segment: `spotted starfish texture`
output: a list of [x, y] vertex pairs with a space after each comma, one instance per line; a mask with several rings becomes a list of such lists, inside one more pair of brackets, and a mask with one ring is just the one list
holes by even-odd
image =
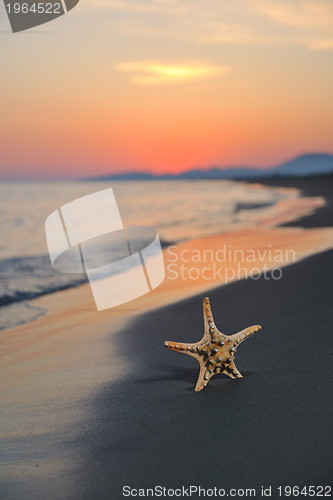
[[203, 301], [203, 305], [204, 327], [205, 329], [203, 337], [199, 342], [190, 344], [179, 342], [167, 341], [163, 344], [171, 350], [187, 354], [197, 359], [200, 365], [200, 371], [195, 390], [196, 392], [200, 391], [206, 387], [209, 381], [215, 374], [223, 373], [234, 379], [243, 377], [235, 366], [234, 359], [238, 345], [256, 332], [261, 329], [261, 325], [254, 325], [232, 335], [227, 335], [219, 331], [215, 324], [211, 310], [209, 298], [207, 296]]

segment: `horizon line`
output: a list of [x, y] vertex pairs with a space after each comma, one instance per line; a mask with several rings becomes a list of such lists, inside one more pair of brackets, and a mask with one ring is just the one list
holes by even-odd
[[277, 168], [300, 158], [310, 156], [333, 156], [333, 152], [323, 151], [311, 152], [306, 152], [294, 155], [288, 159], [283, 161], [278, 164], [274, 163], [270, 166], [247, 165], [241, 164], [220, 166], [216, 165], [189, 167], [176, 173], [168, 171], [161, 173], [155, 172], [152, 170], [137, 169], [139, 170], [127, 170], [105, 173], [97, 174], [91, 177], [42, 177], [33, 175], [28, 177], [24, 176], [20, 177], [1, 177], [0, 173], [0, 181], [5, 182], [56, 182], [73, 182], [94, 180], [98, 180], [107, 177], [113, 177], [131, 175], [147, 175], [155, 177], [157, 179], [169, 176], [176, 180], [178, 176], [191, 172], [208, 172], [215, 169], [221, 171], [225, 171], [237, 169], [256, 170], [266, 172]]

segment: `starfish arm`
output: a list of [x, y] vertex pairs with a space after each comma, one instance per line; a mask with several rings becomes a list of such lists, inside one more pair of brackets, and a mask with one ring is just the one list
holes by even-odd
[[232, 369], [232, 374], [234, 378], [242, 378], [242, 376], [238, 369], [237, 368], [234, 362], [233, 362], [229, 365], [229, 369]]
[[195, 388], [195, 392], [198, 392], [205, 388], [211, 375], [207, 370], [207, 369], [204, 363], [201, 359], [198, 359], [200, 366], [200, 370], [199, 374]]
[[200, 366], [200, 371], [195, 389], [196, 393], [206, 387], [208, 381], [214, 373], [210, 374], [206, 367], [202, 357], [199, 356], [198, 351], [202, 351], [203, 346], [197, 343], [195, 344], [187, 344], [174, 342], [170, 341], [166, 341], [164, 344], [168, 349], [186, 354], [187, 354], [193, 357], [198, 361]]
[[187, 354], [199, 360], [198, 353], [197, 355], [199, 344], [197, 343], [193, 343], [191, 344], [179, 342], [170, 341], [166, 341], [165, 343], [164, 341], [164, 346], [171, 350]]
[[202, 342], [209, 342], [213, 336], [213, 333], [217, 330], [212, 313], [209, 298], [205, 297], [203, 301], [203, 306], [204, 328], [204, 335], [201, 341]]
[[227, 375], [231, 378], [233, 379], [238, 378], [243, 378], [241, 374], [237, 368], [234, 363], [234, 361], [232, 361], [228, 366], [228, 367], [221, 371], [225, 374]]
[[243, 378], [242, 374], [241, 374], [235, 365], [234, 366], [234, 374], [236, 378]]
[[262, 328], [261, 325], [253, 325], [253, 326], [246, 328], [243, 330], [229, 337], [232, 342], [237, 342], [237, 344], [238, 344], [242, 342], [251, 336]]

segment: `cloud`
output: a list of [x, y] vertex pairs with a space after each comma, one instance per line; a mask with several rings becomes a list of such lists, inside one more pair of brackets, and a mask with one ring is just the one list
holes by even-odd
[[120, 63], [115, 67], [117, 71], [131, 74], [130, 79], [132, 83], [142, 85], [164, 85], [186, 83], [194, 81], [209, 79], [228, 72], [229, 68], [225, 66], [217, 65], [202, 61], [178, 63], [164, 63], [157, 61], [136, 61], [132, 62]]
[[303, 46], [310, 50], [332, 50], [333, 0], [235, 0], [231, 1], [213, 0], [198, 1], [190, 0], [86, 0], [85, 4], [88, 8], [109, 10], [117, 13], [115, 20], [111, 20], [113, 27], [123, 36], [187, 41], [199, 45], [219, 45], [260, 46], [268, 45], [281, 46]]
[[150, 12], [155, 10], [154, 6], [149, 4], [149, 2], [145, 1], [140, 1], [138, 0], [135, 4], [130, 1], [123, 0], [88, 0], [83, 4], [83, 8], [94, 9], [94, 10], [99, 9], [115, 11], [122, 11], [127, 12], [125, 11], [138, 12]]
[[333, 40], [332, 36], [333, 30], [333, 2], [330, 0], [293, 0], [293, 2], [282, 0], [247, 0], [257, 13], [272, 21], [278, 26], [287, 28], [292, 27], [294, 31], [292, 36], [287, 32], [281, 31], [286, 34], [286, 39], [292, 44], [305, 45], [308, 49], [316, 51], [333, 49]]
[[266, 16], [279, 24], [289, 26], [298, 26], [311, 29], [316, 28], [316, 29], [326, 27], [332, 30], [333, 24], [333, 4], [331, 0], [293, 0], [292, 2], [283, 0], [248, 0], [257, 12]]
[[328, 38], [326, 39], [320, 39], [308, 42], [308, 46], [310, 50], [317, 51], [329, 50], [333, 50], [333, 38]]
[[182, 15], [187, 11], [187, 7], [178, 0], [88, 0], [83, 4], [83, 8], [94, 9], [94, 10], [99, 9], [119, 12], [142, 13], [151, 13], [166, 12], [173, 15]]

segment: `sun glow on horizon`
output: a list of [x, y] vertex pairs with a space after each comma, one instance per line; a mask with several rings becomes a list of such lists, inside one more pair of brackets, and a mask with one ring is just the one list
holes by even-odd
[[3, 97], [0, 126], [1, 147], [0, 178], [79, 178], [124, 171], [178, 172], [198, 167], [221, 166], [271, 166], [305, 151], [332, 152], [333, 108], [332, 92], [333, 84], [333, 2], [328, 0], [235, 0], [231, 2], [178, 0], [87, 0], [70, 15], [54, 21], [52, 36], [42, 27], [33, 31], [40, 36], [13, 36], [9, 31], [4, 4], [0, 2], [0, 30], [7, 39], [1, 48], [4, 56], [1, 84]]

